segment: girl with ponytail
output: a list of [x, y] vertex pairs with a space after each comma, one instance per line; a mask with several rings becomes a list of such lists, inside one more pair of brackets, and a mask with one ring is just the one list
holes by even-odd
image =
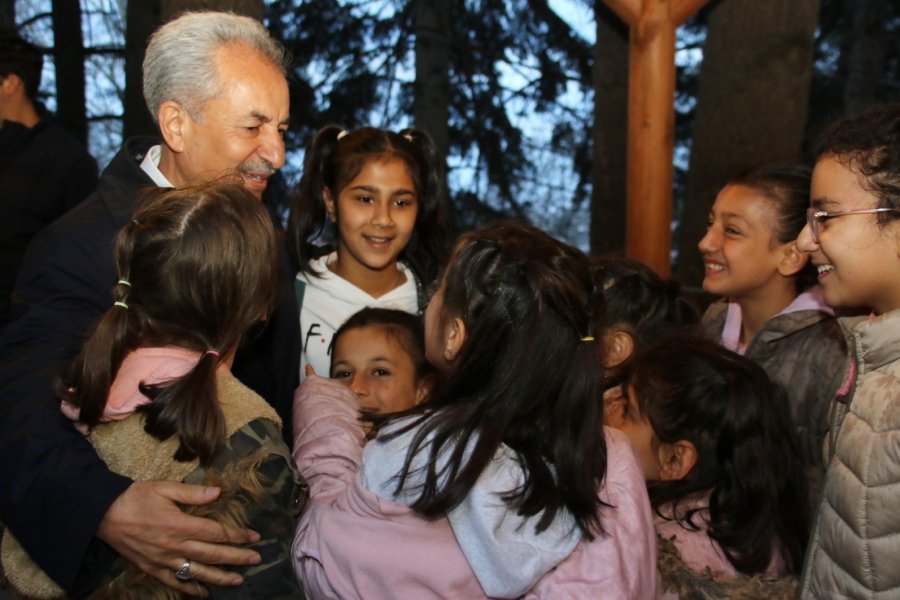
[[438, 372], [438, 382], [427, 399], [403, 412], [363, 416], [377, 425], [375, 438], [368, 442], [358, 416], [362, 400], [341, 382], [311, 376], [301, 384], [294, 401], [294, 455], [311, 488], [310, 507], [298, 525], [293, 551], [296, 570], [310, 598], [378, 599], [399, 598], [649, 598], [655, 591], [655, 548], [649, 503], [640, 467], [624, 435], [602, 428], [601, 378], [596, 365], [602, 349], [594, 342], [591, 311], [592, 270], [587, 256], [529, 225], [503, 223], [461, 236], [425, 315], [425, 356]]
[[[190, 507], [188, 512], [259, 532], [260, 540], [250, 546], [262, 556], [261, 564], [237, 568], [245, 583], [229, 591], [242, 598], [275, 598], [299, 593], [288, 562], [293, 525], [305, 500], [305, 489], [281, 435], [281, 421], [274, 409], [232, 375], [230, 370], [237, 346], [250, 329], [273, 310], [277, 287], [275, 233], [265, 209], [250, 193], [235, 184], [215, 183], [179, 189], [154, 188], [146, 193], [131, 222], [119, 232], [114, 250], [118, 279], [111, 304], [62, 383], [63, 411], [86, 434], [110, 469], [135, 480], [170, 480], [219, 486], [222, 495], [213, 504]], [[158, 597], [167, 587], [189, 586], [195, 595], [219, 595], [225, 588], [204, 590], [190, 573], [213, 565], [191, 565], [190, 560], [167, 574], [171, 582], [158, 582], [96, 542], [84, 561], [101, 597], [132, 598]], [[13, 567], [20, 575], [28, 570]]]
[[421, 130], [407, 129], [397, 132], [368, 127], [347, 131], [332, 124], [319, 130], [307, 150], [302, 178], [293, 201], [289, 226], [292, 250], [298, 265], [297, 288], [302, 336], [301, 379], [310, 364], [318, 374], [328, 374], [333, 334], [348, 317], [367, 306], [422, 313], [426, 302], [425, 287], [434, 281], [445, 260], [449, 242], [449, 230], [445, 207], [441, 160], [431, 139]]

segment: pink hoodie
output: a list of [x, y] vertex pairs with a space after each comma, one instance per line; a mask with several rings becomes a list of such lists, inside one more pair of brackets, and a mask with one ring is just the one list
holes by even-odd
[[[311, 502], [297, 529], [293, 550], [296, 571], [310, 598], [488, 598], [459, 543], [447, 517], [427, 520], [406, 506], [381, 497], [366, 488], [362, 480], [364, 434], [357, 420], [358, 400], [343, 384], [310, 376], [297, 391], [294, 405], [295, 457], [300, 471], [310, 485]], [[600, 496], [613, 506], [604, 510], [602, 522], [606, 535], [590, 542], [580, 541], [572, 553], [549, 572], [533, 575], [538, 581], [527, 593], [526, 598], [582, 598], [587, 597], [652, 598], [655, 593], [656, 545], [643, 474], [625, 436], [607, 429], [608, 475]], [[518, 593], [492, 597], [516, 597]], [[533, 574], [523, 573], [524, 582]]]

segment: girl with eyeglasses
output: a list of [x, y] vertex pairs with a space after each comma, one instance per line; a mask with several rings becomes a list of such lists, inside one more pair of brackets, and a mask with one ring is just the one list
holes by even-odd
[[724, 297], [709, 307], [702, 319], [704, 328], [727, 348], [744, 355], [760, 364], [771, 378], [786, 389], [801, 456], [810, 478], [811, 502], [815, 503], [824, 467], [821, 446], [828, 425], [827, 408], [839, 386], [847, 363], [846, 348], [839, 328], [815, 281], [815, 270], [809, 262], [809, 257], [797, 249], [794, 241], [806, 222], [806, 212], [809, 202], [810, 169], [800, 165], [774, 164], [755, 168], [733, 179], [720, 191], [710, 212], [708, 231], [698, 244], [705, 264], [704, 290]]
[[854, 359], [831, 412], [833, 416], [826, 445], [828, 464], [821, 500], [808, 551], [800, 597], [807, 598], [861, 597], [884, 598], [900, 596], [900, 511], [896, 510], [900, 502], [900, 103], [876, 107], [837, 122], [827, 129], [819, 144], [811, 188], [812, 222], [803, 229], [796, 244], [812, 258], [826, 302], [838, 309], [867, 309], [868, 315], [840, 318]]

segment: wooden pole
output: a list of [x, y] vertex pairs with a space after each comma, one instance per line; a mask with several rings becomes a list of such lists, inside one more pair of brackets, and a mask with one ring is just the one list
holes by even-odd
[[675, 31], [680, 24], [709, 0], [604, 0], [609, 7], [630, 26], [627, 187], [626, 254], [648, 265], [662, 276], [669, 277], [670, 269], [674, 130], [675, 54]]

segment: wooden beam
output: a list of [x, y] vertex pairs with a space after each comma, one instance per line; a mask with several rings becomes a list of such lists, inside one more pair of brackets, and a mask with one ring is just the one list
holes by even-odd
[[[670, 273], [674, 132], [675, 54], [675, 32], [679, 23], [688, 18], [693, 11], [704, 4], [707, 0], [640, 0], [639, 7], [637, 2], [625, 0], [604, 0], [609, 7], [630, 26], [627, 187], [626, 254], [646, 264], [666, 278]], [[634, 12], [637, 7], [639, 11], [636, 20]]]
[[675, 29], [671, 22], [668, 0], [644, 0], [638, 25], [632, 27], [630, 47], [627, 185], [626, 254], [648, 265], [662, 276], [668, 276], [670, 269], [674, 126], [674, 93], [675, 71], [674, 67]]
[[710, 0], [672, 0], [671, 15], [672, 21], [677, 28], [703, 7]]
[[641, 6], [642, 0], [604, 0], [604, 3], [624, 22], [629, 26], [633, 26], [637, 24], [641, 13]]

